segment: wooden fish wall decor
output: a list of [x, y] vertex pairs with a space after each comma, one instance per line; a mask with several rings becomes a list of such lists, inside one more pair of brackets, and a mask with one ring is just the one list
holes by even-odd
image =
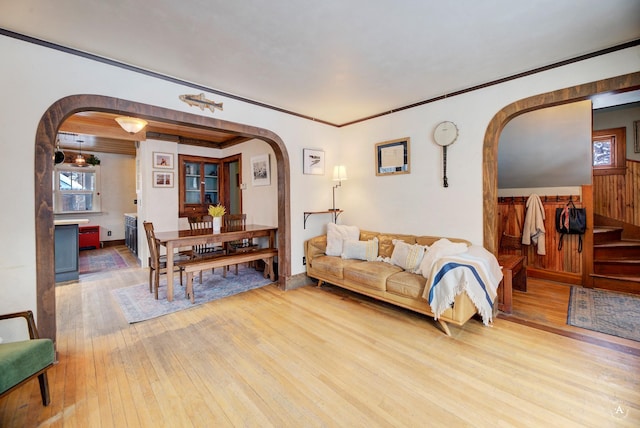
[[206, 94], [202, 93], [198, 95], [192, 94], [179, 95], [179, 99], [191, 106], [196, 106], [203, 110], [207, 108], [213, 113], [216, 109], [223, 110], [223, 103], [215, 103], [214, 101], [206, 99], [205, 95]]

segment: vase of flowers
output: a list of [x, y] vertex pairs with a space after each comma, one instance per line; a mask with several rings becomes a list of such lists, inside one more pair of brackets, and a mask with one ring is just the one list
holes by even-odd
[[213, 233], [219, 233], [221, 229], [221, 220], [222, 216], [226, 213], [225, 207], [219, 204], [215, 205], [209, 205], [208, 212], [212, 217], [213, 223]]

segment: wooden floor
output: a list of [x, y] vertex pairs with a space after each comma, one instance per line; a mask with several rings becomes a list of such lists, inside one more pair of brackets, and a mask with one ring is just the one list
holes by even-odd
[[[374, 427], [473, 426], [640, 427], [640, 356], [626, 349], [621, 351], [499, 318], [488, 328], [474, 318], [462, 328], [451, 327], [453, 337], [446, 337], [431, 319], [328, 286], [302, 288], [285, 292], [269, 286], [133, 325], [126, 322], [109, 290], [147, 281], [147, 272], [136, 267], [95, 275], [56, 288], [59, 363], [49, 371], [52, 405], [41, 406], [37, 381], [33, 381], [0, 400], [0, 427], [64, 426], [69, 427], [212, 427], [235, 426], [264, 427]], [[560, 309], [545, 299], [528, 316], [535, 313], [539, 325], [564, 320]], [[544, 293], [549, 284], [530, 280], [530, 295]], [[527, 315], [520, 305], [528, 296], [515, 296], [516, 314], [524, 319]]]

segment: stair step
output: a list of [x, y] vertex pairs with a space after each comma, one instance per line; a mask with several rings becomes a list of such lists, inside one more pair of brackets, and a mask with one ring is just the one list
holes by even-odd
[[640, 259], [640, 241], [634, 240], [622, 240], [616, 241], [598, 244], [594, 244], [594, 259], [599, 260], [624, 259]]
[[613, 241], [617, 241], [621, 239], [623, 229], [618, 227], [599, 226], [595, 226], [593, 232], [594, 240], [594, 244], [598, 244]]
[[613, 259], [609, 260], [594, 260], [594, 273], [599, 274], [632, 277], [640, 277], [640, 260], [636, 259]]
[[616, 291], [638, 294], [640, 294], [640, 276], [629, 276], [631, 277], [606, 275], [592, 274], [593, 282], [593, 286], [597, 288], [606, 289]]

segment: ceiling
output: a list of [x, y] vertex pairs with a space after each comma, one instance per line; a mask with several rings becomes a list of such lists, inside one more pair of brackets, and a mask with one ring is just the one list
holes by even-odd
[[337, 125], [348, 123], [534, 69], [640, 39], [640, 0], [537, 0], [533, 2], [515, 2], [511, 0], [468, 0], [446, 1], [414, 0], [326, 0], [320, 1], [204, 0], [63, 0], [52, 2], [37, 0], [0, 0], [0, 27], [12, 31], [197, 84], [213, 90], [206, 97], [218, 101], [216, 91], [257, 102]]

